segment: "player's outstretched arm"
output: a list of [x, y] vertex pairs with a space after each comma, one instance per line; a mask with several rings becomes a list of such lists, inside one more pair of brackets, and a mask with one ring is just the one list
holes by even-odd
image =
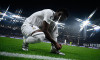
[[42, 31], [44, 32], [46, 37], [50, 42], [54, 44], [57, 50], [60, 50], [62, 46], [60, 45], [56, 42], [55, 42], [48, 31], [49, 25], [46, 21], [43, 21], [43, 27]]

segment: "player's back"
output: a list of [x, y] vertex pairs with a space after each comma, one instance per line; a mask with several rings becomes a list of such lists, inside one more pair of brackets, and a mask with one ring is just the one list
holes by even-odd
[[38, 11], [34, 13], [25, 20], [24, 24], [28, 24], [33, 25], [40, 27], [42, 27], [43, 23], [42, 25], [45, 15], [47, 15], [45, 14], [53, 16], [54, 12], [53, 10], [49, 9], [43, 9], [45, 10]]

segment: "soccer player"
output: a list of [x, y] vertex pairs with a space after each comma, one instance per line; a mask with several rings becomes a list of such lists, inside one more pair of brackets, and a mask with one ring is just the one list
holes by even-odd
[[64, 55], [64, 53], [61, 53], [59, 50], [63, 47], [58, 43], [57, 42], [58, 32], [58, 28], [56, 24], [54, 23], [59, 20], [59, 22], [64, 20], [68, 17], [68, 13], [67, 9], [63, 8], [64, 9], [58, 9], [55, 13], [54, 11], [50, 9], [46, 9], [39, 11], [38, 11], [34, 13], [26, 19], [22, 26], [21, 25], [21, 29], [23, 36], [23, 41], [22, 50], [27, 51], [28, 51], [28, 45], [32, 43], [33, 44], [34, 43], [38, 43], [42, 41], [46, 38], [51, 42], [52, 47], [51, 48], [51, 52], [54, 53]]

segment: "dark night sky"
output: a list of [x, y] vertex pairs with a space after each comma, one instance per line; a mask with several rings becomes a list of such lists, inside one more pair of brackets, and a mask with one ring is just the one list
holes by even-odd
[[83, 19], [86, 17], [88, 17], [91, 12], [97, 8], [98, 9], [94, 16], [90, 19], [93, 20], [99, 20], [100, 22], [100, 5], [99, 1], [95, 0], [1, 0], [0, 3], [0, 8], [2, 9], [6, 9], [10, 4], [10, 8], [9, 11], [11, 12], [15, 12], [16, 9], [22, 9], [23, 11], [22, 15], [26, 17], [30, 16], [31, 14], [39, 10], [44, 9], [51, 9], [55, 11], [59, 8], [67, 8], [69, 11], [70, 15], [69, 19], [72, 19], [72, 17], [77, 17]]
[[23, 11], [21, 15], [27, 17], [31, 15], [33, 13], [39, 10], [46, 9], [51, 9], [55, 11], [60, 8], [67, 8], [69, 11], [69, 17], [66, 23], [69, 25], [71, 25], [76, 28], [76, 30], [74, 28], [74, 31], [78, 31], [77, 30], [77, 28], [78, 24], [76, 23], [75, 18], [79, 18], [83, 19], [87, 18], [97, 7], [97, 10], [93, 17], [89, 20], [94, 21], [94, 23], [92, 24], [100, 25], [100, 1], [98, 0], [0, 0], [0, 10], [4, 9], [8, 9], [6, 8], [10, 5], [9, 11], [14, 13], [16, 10], [17, 9], [22, 9]]

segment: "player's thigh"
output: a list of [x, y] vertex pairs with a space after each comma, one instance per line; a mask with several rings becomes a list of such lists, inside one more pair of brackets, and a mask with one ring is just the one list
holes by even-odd
[[39, 42], [40, 41], [43, 41], [45, 38], [45, 34], [42, 32], [38, 32], [36, 33], [40, 33], [33, 36], [33, 37], [37, 38]]
[[33, 26], [32, 28], [30, 25], [25, 25], [21, 27], [22, 34], [26, 36], [28, 36], [33, 32], [34, 32]]

